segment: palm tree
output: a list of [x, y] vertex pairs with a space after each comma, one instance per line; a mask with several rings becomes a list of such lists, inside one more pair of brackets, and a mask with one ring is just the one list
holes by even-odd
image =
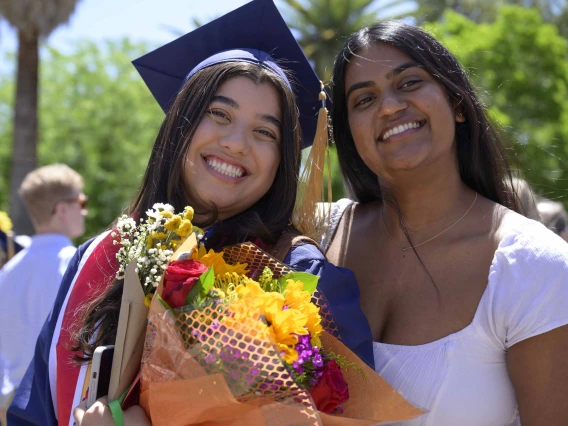
[[22, 202], [19, 197], [17, 191], [25, 175], [37, 166], [38, 114], [37, 115], [38, 95], [39, 46], [40, 40], [47, 37], [57, 27], [68, 20], [74, 10], [78, 0], [0, 0], [0, 15], [6, 19], [18, 32], [18, 49], [16, 82], [16, 91], [14, 113], [14, 130], [10, 195], [10, 215], [14, 222], [14, 228], [17, 233], [33, 234], [33, 229]]
[[318, 75], [327, 82], [331, 76], [334, 58], [344, 42], [345, 37], [364, 26], [377, 21], [379, 17], [392, 19], [403, 17], [398, 11], [401, 5], [409, 5], [408, 0], [387, 0], [378, 2], [374, 0], [283, 0], [287, 7], [288, 11], [286, 18], [288, 25], [297, 32], [297, 38], [306, 55], [312, 62]]

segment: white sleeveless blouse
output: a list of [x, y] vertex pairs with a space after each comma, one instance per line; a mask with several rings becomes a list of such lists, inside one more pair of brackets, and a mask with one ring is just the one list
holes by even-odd
[[[506, 355], [508, 348], [523, 340], [568, 324], [568, 244], [538, 222], [524, 218], [504, 237], [495, 253], [490, 270], [487, 287], [480, 301], [472, 323], [460, 331], [428, 344], [411, 346], [374, 343], [375, 370], [408, 400], [428, 413], [413, 420], [395, 424], [403, 426], [520, 426], [514, 390], [507, 372]], [[321, 244], [326, 249], [345, 209], [354, 202], [341, 199], [332, 209], [332, 226]]]

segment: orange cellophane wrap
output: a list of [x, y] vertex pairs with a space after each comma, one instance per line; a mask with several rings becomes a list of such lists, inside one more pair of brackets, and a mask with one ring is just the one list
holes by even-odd
[[[151, 305], [141, 369], [141, 386], [140, 403], [155, 426], [216, 425], [244, 426], [249, 425], [269, 426], [300, 425], [372, 425], [413, 418], [424, 413], [409, 403], [379, 376], [336, 338], [337, 330], [326, 307], [324, 294], [315, 297], [322, 310], [322, 319], [327, 330], [321, 337], [323, 349], [343, 356], [361, 369], [345, 368], [343, 372], [349, 387], [350, 400], [342, 406], [345, 414], [332, 416], [318, 413], [308, 392], [296, 384], [280, 358], [275, 342], [271, 338], [266, 325], [260, 318], [247, 317], [233, 320], [227, 307], [206, 306], [195, 309], [186, 307], [167, 312], [155, 297]], [[289, 267], [279, 262], [251, 243], [224, 248], [225, 260], [232, 264], [239, 262], [248, 264], [251, 277], [256, 279], [266, 265], [272, 269], [275, 279], [292, 271]]]

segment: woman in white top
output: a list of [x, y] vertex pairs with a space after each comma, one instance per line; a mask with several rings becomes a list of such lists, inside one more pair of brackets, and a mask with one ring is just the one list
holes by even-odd
[[462, 67], [448, 50], [421, 29], [388, 21], [352, 34], [337, 57], [334, 72], [334, 133], [342, 170], [355, 203], [345, 200], [335, 205], [328, 254], [331, 260], [355, 270], [360, 286], [362, 307], [369, 320], [374, 337], [375, 369], [410, 401], [429, 413], [400, 425], [443, 426], [568, 425], [568, 244], [541, 225], [517, 213], [520, 208], [498, 132], [488, 118]]

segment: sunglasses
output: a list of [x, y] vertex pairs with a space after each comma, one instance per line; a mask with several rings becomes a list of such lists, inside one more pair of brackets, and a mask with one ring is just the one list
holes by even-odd
[[[65, 199], [58, 201], [60, 202], [73, 203], [79, 203], [80, 206], [82, 210], [87, 209], [88, 205], [88, 197], [87, 197], [83, 195], [77, 198], [71, 199]], [[54, 214], [55, 212], [55, 207], [54, 209]]]

